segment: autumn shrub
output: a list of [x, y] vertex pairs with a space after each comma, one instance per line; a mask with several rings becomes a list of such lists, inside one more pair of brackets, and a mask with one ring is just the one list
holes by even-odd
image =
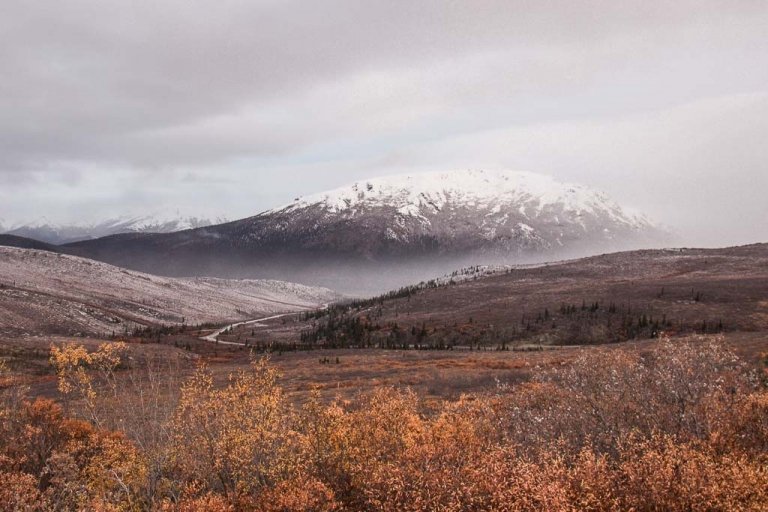
[[312, 512], [330, 512], [342, 510], [342, 506], [335, 498], [333, 491], [324, 483], [316, 478], [300, 475], [281, 481], [274, 486], [263, 491], [252, 503], [253, 510], [257, 510], [261, 512], [291, 512], [295, 511]]
[[476, 487], [477, 482], [467, 478], [467, 474], [478, 460], [498, 446], [499, 437], [493, 421], [494, 416], [487, 413], [485, 402], [471, 401], [463, 399], [457, 403], [448, 405], [444, 411], [435, 418], [417, 418], [412, 440], [400, 453], [398, 457], [383, 461], [377, 460], [369, 466], [364, 486], [365, 503], [369, 510], [471, 510], [478, 505]]
[[361, 507], [366, 502], [365, 491], [366, 484], [378, 465], [394, 464], [401, 458], [403, 453], [417, 442], [423, 423], [418, 413], [418, 398], [410, 391], [401, 391], [388, 387], [383, 387], [360, 399], [357, 403], [345, 405], [336, 402], [327, 407], [319, 403], [316, 397], [305, 406], [297, 424], [300, 443], [298, 456], [303, 467], [313, 475], [328, 484], [338, 499], [344, 501], [348, 506]]
[[46, 503], [41, 493], [38, 489], [37, 480], [31, 475], [18, 472], [4, 472], [3, 470], [0, 474], [0, 502], [6, 510], [12, 510], [39, 511], [46, 510]]
[[211, 373], [203, 366], [183, 385], [178, 410], [172, 421], [173, 464], [179, 479], [197, 483], [204, 492], [217, 492], [234, 499], [244, 495], [252, 495], [280, 481], [294, 469], [289, 453], [292, 440], [291, 417], [286, 409], [281, 389], [277, 384], [277, 372], [263, 360], [256, 360], [248, 370], [242, 370], [231, 376], [228, 385], [222, 388], [215, 387]]
[[682, 439], [703, 439], [712, 435], [726, 419], [731, 418], [730, 409], [746, 396], [757, 389], [757, 380], [742, 362], [718, 340], [701, 339], [693, 342], [677, 342], [664, 339], [648, 352], [617, 350], [612, 348], [589, 350], [569, 365], [542, 372], [530, 383], [515, 388], [504, 396], [504, 403], [508, 441], [530, 452], [547, 449], [555, 439], [563, 442], [572, 457], [588, 445], [601, 453], [618, 457], [618, 441], [630, 433], [648, 438], [658, 432], [674, 435]]
[[100, 344], [96, 350], [90, 352], [80, 345], [68, 344], [51, 348], [51, 363], [58, 375], [58, 388], [64, 398], [69, 414], [84, 418], [101, 429], [122, 432], [142, 455], [140, 474], [144, 482], [133, 482], [132, 489], [138, 488], [142, 496], [135, 496], [132, 500], [154, 508], [168, 495], [173, 495], [177, 486], [169, 474], [173, 448], [171, 427], [178, 405], [181, 381], [181, 369], [176, 358], [159, 358], [144, 354], [139, 357], [128, 357], [128, 344], [117, 342]]
[[3, 426], [0, 462], [5, 478], [17, 485], [33, 482], [37, 494], [33, 500], [30, 493], [20, 493], [45, 510], [77, 510], [83, 508], [95, 495], [103, 505], [121, 504], [133, 509], [132, 505], [141, 506], [135, 501], [141, 482], [142, 460], [134, 446], [122, 434], [96, 430], [89, 423], [64, 417], [61, 406], [49, 400], [39, 399], [23, 403], [18, 410], [10, 412]]
[[4, 393], [0, 414], [0, 501], [12, 510], [59, 510], [268, 511], [539, 511], [700, 511], [765, 510], [768, 502], [768, 395], [750, 369], [718, 341], [701, 339], [688, 343], [661, 340], [648, 349], [590, 349], [570, 363], [539, 370], [530, 382], [499, 387], [427, 409], [414, 392], [385, 386], [349, 401], [324, 402], [316, 392], [299, 409], [290, 405], [279, 384], [279, 373], [265, 360], [257, 360], [218, 384], [209, 369], [202, 365], [174, 391], [161, 382], [162, 370], [126, 365], [120, 345], [89, 352], [73, 344], [58, 348], [52, 356], [68, 408], [47, 400], [30, 400]]
[[649, 439], [637, 440], [629, 439], [623, 452], [619, 473], [621, 486], [618, 490], [621, 506], [625, 510], [704, 511], [765, 510], [768, 503], [768, 466], [742, 453], [717, 454], [705, 443], [682, 443], [672, 436], [660, 434]]
[[755, 460], [768, 465], [768, 391], [762, 390], [757, 392], [736, 396], [724, 401], [715, 403], [712, 407], [710, 420], [714, 427], [708, 440], [711, 446], [721, 453], [726, 453], [736, 451], [746, 453]]
[[161, 511], [166, 512], [235, 512], [235, 506], [225, 497], [219, 494], [212, 493], [208, 493], [201, 496], [193, 497], [195, 493], [189, 493], [189, 496], [183, 498], [178, 501], [164, 501], [161, 506]]

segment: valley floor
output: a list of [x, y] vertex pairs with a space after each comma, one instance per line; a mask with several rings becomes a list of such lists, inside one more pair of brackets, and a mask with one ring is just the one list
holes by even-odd
[[[329, 349], [274, 352], [259, 355], [241, 346], [198, 342], [188, 350], [182, 341], [161, 343], [132, 343], [127, 346], [133, 365], [147, 363], [167, 365], [171, 362], [179, 380], [189, 376], [202, 361], [208, 364], [217, 383], [224, 386], [230, 374], [248, 368], [254, 357], [265, 357], [280, 374], [279, 382], [293, 403], [301, 404], [314, 392], [319, 392], [326, 402], [338, 398], [347, 400], [383, 387], [410, 388], [431, 405], [445, 400], [455, 401], [465, 394], [494, 392], [498, 387], [522, 383], [549, 369], [563, 367], [584, 354], [612, 352], [645, 353], [659, 344], [661, 340], [644, 340], [596, 346], [530, 347], [523, 350], [500, 351], [490, 347], [479, 350], [460, 349], [441, 350]], [[5, 360], [20, 381], [31, 387], [32, 396], [60, 399], [55, 378], [49, 362], [49, 346], [81, 344], [92, 350], [110, 340], [66, 338], [62, 337], [0, 339], [0, 358]], [[768, 333], [752, 332], [674, 338], [677, 343], [710, 339], [718, 339], [752, 367], [762, 369], [768, 382]]]
[[[768, 478], [768, 246], [723, 251], [654, 251], [604, 256], [547, 267], [511, 270], [440, 286], [426, 284], [378, 298], [289, 313], [273, 309], [237, 312], [226, 324], [151, 323], [124, 336], [73, 336], [0, 331], [0, 502], [18, 510], [328, 511], [535, 510], [654, 511], [767, 510]], [[6, 283], [7, 304], [28, 304], [11, 300], [19, 285]], [[139, 290], [146, 279], [131, 276], [131, 289]], [[309, 301], [320, 304], [315, 290], [307, 290]], [[62, 296], [50, 299], [68, 311]], [[50, 256], [34, 255], [34, 264]]]
[[0, 370], [0, 502], [11, 510], [286, 511], [539, 511], [657, 511], [763, 510], [768, 496], [768, 392], [768, 335], [757, 333], [680, 337], [583, 347], [571, 346], [528, 351], [335, 349], [273, 352], [268, 358], [254, 360], [244, 347], [206, 342], [194, 333], [200, 345], [179, 348], [180, 336], [170, 343], [48, 339], [56, 345], [49, 354], [38, 339], [2, 340], [0, 356], [11, 364]]

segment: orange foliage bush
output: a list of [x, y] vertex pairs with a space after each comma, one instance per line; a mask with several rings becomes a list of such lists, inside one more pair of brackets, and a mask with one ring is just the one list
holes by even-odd
[[223, 496], [218, 494], [209, 493], [203, 496], [192, 498], [183, 498], [179, 503], [173, 503], [167, 500], [162, 506], [162, 512], [235, 512], [235, 508], [233, 504]]
[[659, 435], [647, 441], [629, 442], [620, 466], [622, 509], [649, 510], [649, 504], [656, 510], [680, 511], [701, 510], [764, 510], [768, 502], [768, 467], [744, 454], [736, 453], [718, 456], [706, 445], [682, 444], [669, 435]]
[[203, 366], [183, 387], [177, 414], [172, 423], [174, 463], [178, 476], [184, 481], [194, 482], [204, 492], [219, 492], [235, 500], [244, 494], [250, 495], [282, 479], [290, 470], [291, 459], [286, 454], [291, 439], [289, 418], [284, 408], [281, 389], [277, 385], [277, 372], [263, 361], [255, 361], [249, 371], [241, 371], [231, 377], [229, 385], [222, 389], [214, 388], [211, 374]]
[[38, 488], [38, 483], [36, 478], [31, 475], [18, 472], [6, 473], [8, 472], [0, 472], [0, 502], [6, 510], [23, 510], [34, 511], [45, 510], [45, 502]]
[[662, 341], [647, 354], [620, 350], [590, 350], [572, 364], [541, 374], [533, 381], [444, 404], [440, 411], [424, 414], [419, 398], [410, 391], [383, 387], [353, 402], [325, 404], [316, 395], [297, 411], [285, 401], [274, 369], [266, 361], [255, 361], [249, 369], [235, 373], [225, 386], [215, 386], [210, 372], [202, 366], [182, 387], [173, 414], [151, 415], [164, 421], [161, 431], [167, 433], [169, 456], [158, 457], [139, 446], [149, 446], [132, 431], [121, 432], [104, 429], [102, 400], [121, 401], [117, 386], [107, 388], [102, 399], [92, 371], [110, 379], [119, 362], [111, 349], [94, 356], [75, 346], [63, 347], [53, 354], [66, 391], [79, 390], [86, 421], [68, 418], [58, 404], [45, 400], [19, 402], [4, 395], [0, 409], [0, 503], [11, 509], [38, 510], [289, 511], [496, 511], [625, 511], [768, 510], [768, 394], [751, 370], [718, 343], [703, 340], [689, 345]]
[[289, 480], [281, 481], [273, 487], [265, 490], [251, 505], [253, 509], [263, 512], [290, 512], [294, 511], [315, 512], [333, 512], [341, 509], [340, 505], [335, 499], [333, 491], [325, 484], [317, 479], [300, 475]]

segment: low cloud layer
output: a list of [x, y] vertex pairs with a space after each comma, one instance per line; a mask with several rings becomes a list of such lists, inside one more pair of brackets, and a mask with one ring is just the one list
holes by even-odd
[[768, 239], [768, 151], [763, 139], [768, 131], [768, 5], [764, 2], [492, 2], [288, 2], [145, 2], [8, 0], [0, 6], [0, 220], [8, 224], [43, 216], [62, 221], [97, 218], [158, 206], [233, 217], [246, 216], [290, 200], [297, 195], [380, 174], [463, 168], [510, 168], [544, 173], [604, 189], [621, 201], [673, 227], [691, 244], [719, 245]]

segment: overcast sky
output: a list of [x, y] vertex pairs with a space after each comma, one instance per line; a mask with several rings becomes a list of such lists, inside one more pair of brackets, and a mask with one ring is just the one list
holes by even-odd
[[296, 196], [383, 174], [472, 168], [534, 171], [605, 190], [618, 200], [674, 228], [690, 244], [717, 245], [768, 240], [768, 1], [755, 1], [455, 1], [210, 1], [4, 0], [0, 4], [0, 217], [6, 224], [46, 216], [55, 222], [106, 217], [140, 209], [179, 208], [185, 211], [244, 217], [291, 200]]

